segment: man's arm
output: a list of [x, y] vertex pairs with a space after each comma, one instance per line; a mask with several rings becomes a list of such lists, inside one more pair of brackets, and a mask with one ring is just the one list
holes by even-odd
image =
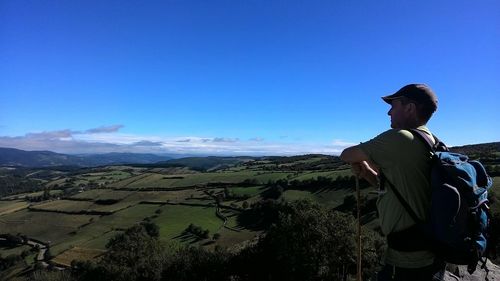
[[375, 187], [377, 184], [377, 178], [378, 174], [377, 170], [368, 163], [369, 158], [364, 151], [359, 148], [359, 146], [353, 146], [346, 149], [341, 153], [340, 157], [343, 161], [351, 164], [353, 171], [357, 177], [363, 178]]
[[368, 161], [369, 157], [365, 154], [363, 150], [361, 150], [357, 145], [345, 149], [341, 154], [340, 157], [344, 162], [351, 163], [358, 163], [364, 161]]

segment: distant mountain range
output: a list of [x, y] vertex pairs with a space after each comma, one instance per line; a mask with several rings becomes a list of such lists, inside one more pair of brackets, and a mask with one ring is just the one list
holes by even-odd
[[[247, 157], [243, 156], [239, 157], [189, 157], [190, 155], [158, 155], [154, 154], [122, 153], [88, 154], [71, 155], [67, 154], [62, 154], [49, 151], [27, 151], [10, 148], [0, 148], [0, 166], [42, 167], [65, 166], [90, 167], [110, 165], [127, 164], [153, 164], [161, 166], [183, 166], [192, 168], [196, 170], [207, 170], [223, 168], [224, 166], [233, 165], [240, 162], [245, 162], [250, 160], [263, 159], [286, 161], [289, 157]], [[467, 154], [470, 156], [493, 155], [497, 157], [500, 152], [500, 142], [469, 145], [451, 148], [452, 151]], [[291, 159], [296, 159], [292, 156]]]
[[173, 159], [173, 157], [150, 154], [126, 153], [87, 154], [75, 155], [62, 154], [49, 151], [27, 151], [10, 148], [0, 148], [0, 166], [7, 166], [39, 167], [62, 166], [73, 166], [88, 167], [123, 164], [149, 164]]

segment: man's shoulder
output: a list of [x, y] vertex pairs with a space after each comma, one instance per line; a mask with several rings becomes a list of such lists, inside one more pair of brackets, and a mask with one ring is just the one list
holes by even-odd
[[375, 139], [382, 140], [390, 142], [398, 142], [411, 140], [413, 138], [413, 134], [410, 130], [402, 129], [390, 129], [378, 135]]
[[[414, 135], [415, 133], [411, 131], [413, 130], [411, 129], [390, 129], [378, 135], [376, 138], [380, 139], [384, 139], [396, 141], [410, 141], [414, 139]], [[432, 134], [430, 130], [425, 126], [419, 126], [418, 128], [412, 129], [424, 132], [428, 135], [432, 137]]]

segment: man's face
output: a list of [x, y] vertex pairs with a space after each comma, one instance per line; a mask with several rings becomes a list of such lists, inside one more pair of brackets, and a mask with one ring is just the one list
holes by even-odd
[[391, 116], [391, 128], [396, 129], [402, 129], [406, 127], [407, 121], [409, 117], [410, 113], [408, 109], [409, 104], [405, 105], [402, 104], [401, 99], [396, 99], [391, 101], [391, 108], [388, 112], [388, 115]]

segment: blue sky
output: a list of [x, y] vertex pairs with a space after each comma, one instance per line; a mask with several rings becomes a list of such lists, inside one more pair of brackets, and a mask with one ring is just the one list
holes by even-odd
[[94, 153], [114, 151], [216, 154], [266, 154], [338, 153], [346, 146], [367, 140], [389, 128], [388, 106], [379, 97], [393, 93], [405, 84], [417, 82], [429, 84], [439, 97], [439, 109], [429, 124], [430, 129], [449, 145], [456, 145], [500, 141], [499, 116], [500, 78], [500, 4], [496, 1], [292, 1], [247, 0], [207, 1], [0, 1], [0, 146], [13, 147], [29, 150], [49, 150], [67, 153]]

